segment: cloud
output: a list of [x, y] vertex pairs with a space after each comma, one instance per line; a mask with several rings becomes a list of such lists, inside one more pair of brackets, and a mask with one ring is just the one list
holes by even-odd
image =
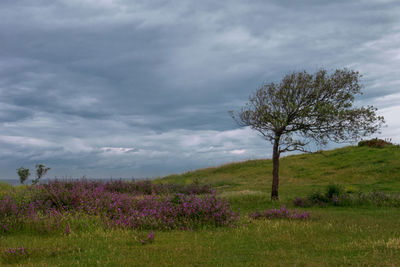
[[3, 176], [15, 177], [15, 168], [22, 164], [31, 165], [41, 161], [52, 166], [51, 175], [126, 176], [150, 176], [167, 174], [239, 160], [269, 156], [269, 144], [248, 129], [240, 129], [228, 115], [227, 110], [236, 110], [246, 102], [248, 95], [265, 81], [278, 82], [286, 72], [305, 70], [312, 72], [323, 66], [329, 70], [345, 67], [353, 68], [363, 73], [364, 95], [359, 97], [357, 105], [375, 104], [387, 118], [388, 128], [382, 129], [385, 136], [396, 135], [400, 126], [396, 116], [400, 86], [399, 74], [400, 36], [399, 1], [304, 1], [232, 1], [228, 4], [212, 1], [167, 2], [159, 1], [118, 1], [66, 0], [14, 1], [2, 0], [0, 4], [0, 37], [2, 41], [0, 45], [0, 165], [4, 171]]
[[230, 152], [230, 153], [238, 155], [243, 154], [247, 151], [243, 149], [236, 149], [231, 151]]
[[48, 142], [49, 141], [39, 139], [21, 136], [0, 136], [0, 142], [3, 142], [9, 144], [23, 146], [42, 147], [48, 147], [52, 145], [52, 143]]
[[386, 127], [382, 129], [382, 136], [379, 138], [387, 139], [391, 139], [393, 143], [400, 144], [400, 121], [398, 117], [400, 113], [400, 106], [398, 105], [390, 105], [380, 110], [379, 113], [385, 117], [386, 125]]

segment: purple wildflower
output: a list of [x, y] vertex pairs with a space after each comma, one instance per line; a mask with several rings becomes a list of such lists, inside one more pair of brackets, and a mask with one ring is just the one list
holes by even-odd
[[154, 238], [154, 232], [152, 232], [148, 234], [148, 241], [152, 242]]

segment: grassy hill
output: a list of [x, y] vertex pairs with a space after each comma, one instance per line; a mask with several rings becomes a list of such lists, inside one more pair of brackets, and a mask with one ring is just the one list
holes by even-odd
[[[390, 146], [383, 148], [376, 148], [349, 146], [343, 148], [315, 153], [286, 156], [281, 158], [280, 165], [280, 186], [279, 191], [281, 201], [287, 202], [299, 195], [304, 195], [314, 190], [318, 190], [331, 183], [342, 184], [349, 190], [400, 192], [400, 146]], [[177, 175], [172, 175], [159, 179], [158, 182], [190, 183], [196, 181], [206, 184], [210, 184], [222, 195], [235, 202], [237, 198], [249, 197], [254, 200], [258, 198], [262, 201], [268, 200], [272, 181], [272, 160], [268, 159], [252, 160], [192, 171]]]

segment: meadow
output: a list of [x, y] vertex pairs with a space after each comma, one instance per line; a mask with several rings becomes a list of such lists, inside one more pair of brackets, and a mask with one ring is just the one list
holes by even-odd
[[274, 202], [270, 201], [272, 161], [268, 160], [253, 160], [193, 171], [178, 175], [172, 175], [151, 181], [122, 182], [60, 181], [45, 185], [12, 187], [5, 184], [0, 184], [0, 259], [2, 265], [43, 266], [200, 266], [284, 266], [289, 265], [312, 266], [356, 265], [379, 266], [400, 266], [400, 147], [390, 146], [384, 148], [350, 147], [316, 153], [288, 156], [281, 159], [280, 180], [280, 201]]

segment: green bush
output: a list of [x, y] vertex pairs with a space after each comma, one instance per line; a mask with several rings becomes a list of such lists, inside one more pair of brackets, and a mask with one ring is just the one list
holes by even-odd
[[327, 186], [326, 191], [326, 198], [330, 200], [331, 199], [335, 196], [337, 197], [341, 195], [344, 191], [344, 187], [342, 185], [336, 184], [331, 184]]
[[329, 200], [325, 194], [319, 191], [313, 191], [308, 197], [308, 198], [312, 203], [316, 203], [321, 204], [329, 202]]
[[361, 147], [365, 147], [382, 148], [389, 146], [393, 146], [394, 145], [391, 141], [390, 139], [385, 140], [376, 138], [368, 140], [363, 140], [358, 143], [358, 146]]

